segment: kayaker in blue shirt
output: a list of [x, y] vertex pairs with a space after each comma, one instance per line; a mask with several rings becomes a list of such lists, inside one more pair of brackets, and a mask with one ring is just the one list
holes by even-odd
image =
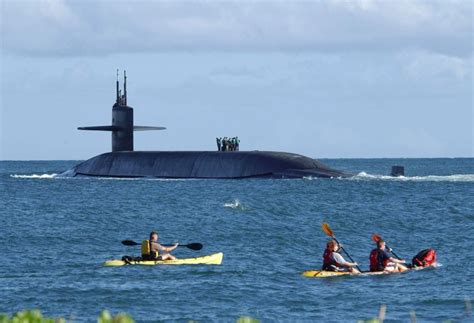
[[377, 248], [372, 250], [369, 257], [370, 265], [370, 271], [373, 272], [381, 271], [394, 272], [402, 272], [408, 269], [407, 267], [401, 264], [405, 263], [405, 260], [396, 259], [390, 255], [390, 253], [385, 250], [386, 248], [385, 243], [382, 239], [377, 242]]
[[338, 252], [340, 247], [336, 241], [330, 240], [327, 244], [326, 250], [323, 255], [323, 265], [322, 270], [331, 271], [348, 271], [354, 273], [361, 273], [355, 268], [359, 264], [346, 261]]
[[162, 246], [158, 241], [158, 233], [154, 231], [150, 233], [150, 247], [151, 251], [158, 255], [159, 259], [162, 260], [174, 260], [177, 258], [175, 257], [168, 252], [170, 252], [174, 250], [178, 247], [179, 243], [175, 243], [173, 246], [169, 247]]

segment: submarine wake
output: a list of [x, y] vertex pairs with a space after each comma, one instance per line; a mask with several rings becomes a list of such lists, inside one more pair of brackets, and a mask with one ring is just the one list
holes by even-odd
[[376, 180], [387, 181], [410, 182], [474, 182], [474, 174], [464, 174], [442, 175], [437, 175], [415, 176], [402, 176], [396, 177], [385, 175], [369, 174], [365, 172], [361, 172], [356, 175], [349, 178], [345, 178], [345, 180], [365, 181]]
[[13, 178], [28, 179], [53, 179], [57, 177], [59, 175], [57, 174], [39, 174], [41, 175], [35, 174], [27, 175], [17, 174], [13, 174], [9, 176]]

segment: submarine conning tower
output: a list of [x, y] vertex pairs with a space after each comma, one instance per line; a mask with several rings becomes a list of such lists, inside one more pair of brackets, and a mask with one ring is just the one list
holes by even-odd
[[117, 70], [116, 91], [116, 101], [112, 109], [112, 126], [118, 128], [118, 130], [112, 131], [112, 151], [134, 151], [133, 128], [134, 123], [133, 116], [133, 108], [127, 105], [126, 75], [126, 71], [124, 71], [124, 82], [123, 95], [119, 87], [118, 72]]
[[127, 105], [127, 82], [126, 71], [124, 71], [123, 95], [120, 88], [118, 71], [117, 69], [116, 92], [116, 101], [112, 108], [112, 126], [100, 126], [78, 127], [79, 130], [112, 131], [112, 152], [123, 151], [134, 151], [134, 131], [157, 130], [163, 130], [167, 128], [163, 127], [139, 126], [134, 126], [133, 108]]

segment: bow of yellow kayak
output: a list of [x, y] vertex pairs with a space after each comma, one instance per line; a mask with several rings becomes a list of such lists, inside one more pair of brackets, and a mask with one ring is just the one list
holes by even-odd
[[334, 277], [351, 275], [351, 273], [347, 272], [339, 272], [329, 271], [313, 270], [309, 270], [304, 272], [301, 274], [305, 277], [316, 278], [321, 278]]
[[209, 255], [191, 258], [185, 258], [173, 260], [159, 261], [152, 261], [132, 260], [128, 262], [121, 260], [109, 260], [104, 263], [104, 266], [109, 266], [114, 267], [128, 265], [144, 265], [148, 266], [161, 265], [193, 265], [197, 264], [212, 265], [221, 265], [223, 258], [223, 254], [224, 253], [220, 252]]

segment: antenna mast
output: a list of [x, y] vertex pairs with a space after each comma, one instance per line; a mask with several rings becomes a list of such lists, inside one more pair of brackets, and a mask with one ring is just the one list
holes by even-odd
[[127, 94], [126, 83], [127, 79], [126, 75], [126, 71], [124, 69], [124, 104], [126, 107], [127, 103]]
[[119, 102], [119, 71], [117, 68], [116, 81], [116, 103], [118, 106]]

